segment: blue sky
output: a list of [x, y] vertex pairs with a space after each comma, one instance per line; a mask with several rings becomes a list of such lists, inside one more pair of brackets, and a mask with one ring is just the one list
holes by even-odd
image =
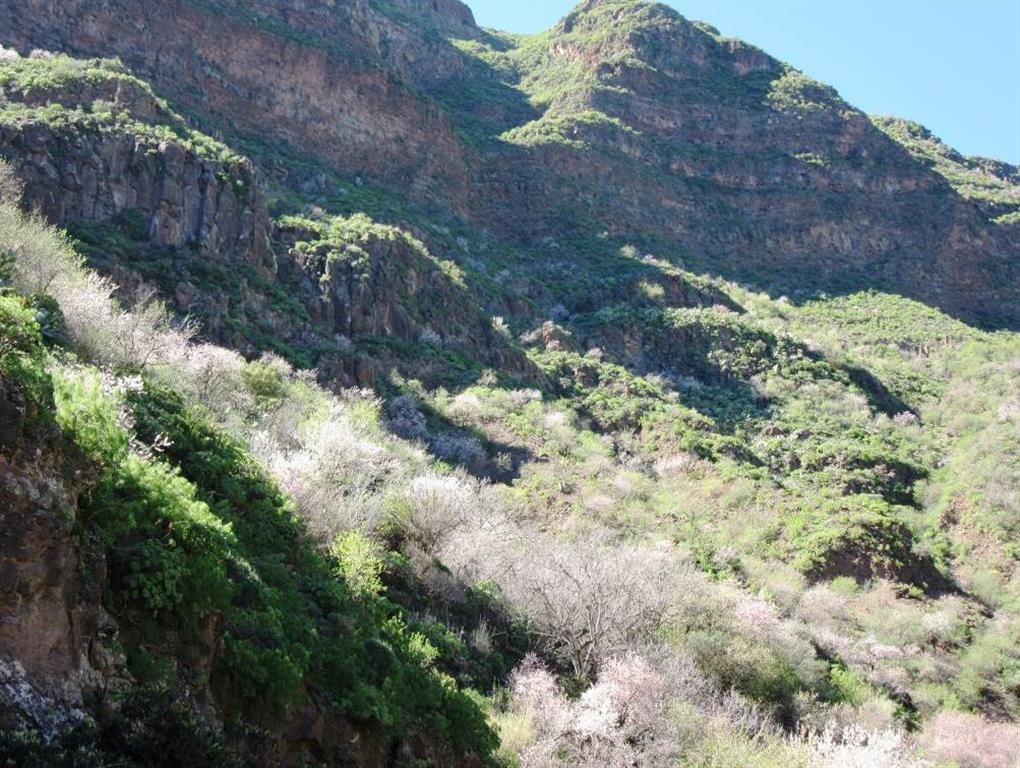
[[[917, 120], [964, 154], [980, 154], [1020, 164], [1020, 0], [758, 0], [726, 0], [704, 1], [671, 0], [667, 3], [689, 18], [706, 21], [730, 36], [742, 38], [813, 77], [836, 87], [849, 102], [870, 113], [891, 114]], [[575, 4], [572, 0], [467, 0], [480, 25], [515, 32], [536, 32], [551, 26]]]

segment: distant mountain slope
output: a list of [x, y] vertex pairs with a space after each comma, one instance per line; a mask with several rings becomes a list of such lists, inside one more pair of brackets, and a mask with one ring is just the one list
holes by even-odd
[[914, 122], [897, 118], [876, 116], [871, 119], [874, 123], [919, 159], [945, 178], [960, 195], [975, 202], [994, 223], [1004, 225], [1020, 223], [1020, 167], [988, 158], [964, 156], [945, 144], [924, 127]]
[[[593, 241], [599, 233], [638, 241], [661, 257], [685, 262], [759, 288], [798, 297], [880, 287], [931, 303], [966, 319], [994, 326], [1017, 324], [1020, 244], [1015, 228], [992, 226], [974, 204], [835, 93], [745, 43], [721, 37], [664, 6], [630, 0], [591, 0], [580, 5], [551, 31], [531, 37], [498, 36], [478, 29], [462, 4], [387, 4], [362, 1], [336, 4], [178, 0], [169, 3], [73, 1], [56, 6], [31, 0], [11, 0], [0, 7], [1, 40], [22, 50], [43, 46], [83, 55], [117, 55], [160, 92], [193, 111], [204, 126], [289, 145], [347, 175], [362, 175], [505, 236], [532, 244], [546, 237]], [[573, 255], [583, 269], [583, 248]]]

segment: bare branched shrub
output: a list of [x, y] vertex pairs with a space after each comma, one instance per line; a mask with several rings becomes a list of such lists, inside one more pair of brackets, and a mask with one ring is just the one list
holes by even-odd
[[412, 479], [405, 491], [391, 503], [391, 522], [405, 538], [427, 555], [437, 553], [452, 536], [469, 528], [484, 527], [486, 519], [495, 519], [501, 515], [498, 503], [484, 484], [461, 473], [446, 475], [429, 473]]
[[428, 434], [425, 417], [420, 411], [416, 401], [408, 395], [402, 395], [387, 403], [387, 423], [394, 434], [408, 440], [427, 440]]
[[839, 730], [830, 729], [808, 740], [812, 755], [812, 764], [822, 768], [924, 768], [925, 763], [912, 754], [912, 750], [904, 734], [897, 730], [868, 731], [858, 726], [852, 726]]
[[693, 469], [698, 464], [699, 459], [696, 455], [685, 452], [682, 452], [661, 458], [655, 462], [655, 468], [656, 474], [660, 477], [665, 478], [681, 476]]
[[374, 534], [383, 516], [385, 490], [391, 478], [400, 476], [402, 468], [397, 458], [382, 445], [366, 436], [360, 427], [350, 419], [342, 408], [336, 407], [306, 434], [299, 437], [300, 447], [283, 446], [270, 432], [262, 431], [254, 440], [256, 454], [293, 498], [315, 532], [330, 540], [343, 531], [354, 529]]
[[167, 372], [164, 377], [167, 382], [201, 403], [222, 419], [227, 418], [232, 412], [249, 410], [253, 401], [244, 386], [243, 373], [245, 360], [235, 352], [213, 345], [204, 344], [190, 346], [180, 368]]
[[444, 433], [434, 436], [430, 443], [433, 452], [439, 457], [456, 464], [473, 469], [480, 469], [486, 460], [487, 455], [479, 439], [471, 436]]
[[594, 541], [565, 544], [534, 537], [514, 565], [505, 569], [502, 584], [507, 601], [527, 618], [531, 631], [542, 649], [581, 676], [591, 675], [608, 659], [621, 653], [653, 632], [673, 597], [673, 575], [681, 564], [665, 552], [632, 546], [611, 547]]
[[577, 702], [569, 701], [550, 672], [543, 667], [536, 657], [528, 657], [511, 678], [511, 713], [526, 719], [530, 727], [531, 743], [522, 746], [517, 756], [521, 768], [551, 768], [555, 766], [626, 766], [635, 764], [636, 752], [626, 742], [617, 725], [618, 716], [610, 692], [605, 688], [592, 688]]
[[951, 761], [961, 768], [1017, 768], [1020, 764], [1020, 726], [1013, 723], [994, 723], [976, 715], [947, 711], [939, 714], [926, 724], [919, 739], [929, 754], [940, 760]]
[[[16, 202], [9, 203], [5, 200], [0, 206], [0, 244], [15, 257], [14, 278], [19, 289], [28, 294], [47, 294], [57, 277], [81, 281], [84, 275], [81, 258], [75, 254], [67, 241], [38, 214], [23, 214], [18, 208]], [[106, 299], [113, 291], [107, 290]]]
[[766, 737], [774, 741], [782, 741], [779, 730], [769, 725], [757, 710], [732, 693], [721, 692], [698, 672], [691, 660], [664, 646], [630, 653], [606, 661], [595, 683], [574, 700], [567, 698], [554, 677], [534, 655], [527, 658], [510, 678], [510, 699], [506, 711], [497, 715], [497, 723], [510, 734], [513, 753], [520, 765], [541, 768], [576, 766], [610, 766], [652, 768], [669, 765], [687, 764], [686, 757], [694, 758], [694, 765], [705, 752], [703, 742], [717, 732], [753, 745]]
[[[156, 365], [177, 365], [187, 357], [189, 342], [196, 329], [188, 322], [178, 323], [164, 303], [157, 299], [154, 292], [148, 290], [138, 295], [131, 311], [114, 312], [119, 340], [111, 345], [113, 362], [119, 362], [141, 370]], [[95, 334], [98, 329], [88, 329]]]
[[14, 284], [26, 294], [51, 294], [62, 311], [69, 339], [82, 355], [101, 365], [115, 365], [141, 369], [151, 365], [177, 364], [185, 358], [191, 331], [186, 325], [175, 324], [168, 310], [150, 294], [139, 296], [132, 311], [122, 310], [113, 299], [114, 285], [85, 267], [64, 236], [52, 227], [38, 214], [23, 214], [14, 203], [2, 202], [0, 206], [0, 245], [15, 258], [12, 273]]

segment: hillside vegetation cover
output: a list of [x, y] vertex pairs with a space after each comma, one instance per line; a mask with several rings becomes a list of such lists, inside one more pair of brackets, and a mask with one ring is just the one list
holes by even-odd
[[[307, 347], [269, 337], [271, 328], [239, 313], [228, 318], [262, 354], [248, 355], [200, 340], [201, 324], [148, 297], [138, 300], [92, 269], [117, 262], [171, 293], [131, 217], [71, 227], [76, 239], [19, 206], [19, 182], [0, 162], [0, 378], [30, 404], [20, 440], [55, 440], [61, 457], [85, 467], [74, 535], [107, 563], [103, 606], [116, 621], [128, 682], [78, 724], [53, 736], [30, 726], [0, 735], [0, 765], [243, 765], [274, 739], [274, 728], [311, 708], [383, 748], [394, 765], [415, 764], [394, 746], [416, 738], [434, 765], [554, 766], [977, 767], [1013, 765], [1020, 749], [1020, 334], [979, 329], [910, 298], [874, 289], [787, 299], [699, 270], [665, 247], [582, 231], [538, 244], [512, 244], [300, 157], [336, 196], [267, 179], [280, 249], [319, 270], [322, 291], [342, 266], [354, 286], [373, 279], [371, 249], [411, 254], [409, 264], [459, 300], [434, 308], [403, 283], [395, 299], [408, 318], [429, 323], [415, 340], [379, 335], [327, 339], [299, 300], [277, 285], [272, 308], [308, 332]], [[598, 86], [582, 68], [564, 73], [548, 63], [547, 37], [455, 45], [502, 71], [525, 70], [519, 87], [542, 116], [511, 131], [477, 130], [474, 142], [583, 144], [584, 131], [629, 132], [605, 113], [570, 111], [572, 94]], [[168, 106], [154, 126], [106, 112], [42, 106], [29, 112], [0, 105], [2, 125], [124, 131], [155, 151], [171, 141], [228, 166], [241, 155], [189, 127]], [[1011, 227], [1011, 186], [911, 126], [875, 118], [877, 124], [985, 204], [997, 227]], [[112, 78], [147, 89], [116, 64], [49, 57], [0, 63], [0, 84], [47, 90]], [[786, 69], [762, 85], [760, 97], [793, 112], [845, 107], [832, 91]], [[581, 49], [609, 45], [675, 17], [649, 5], [623, 29], [593, 19], [561, 32]], [[330, 358], [387, 362], [373, 389], [341, 387], [314, 366]], [[488, 359], [461, 341], [480, 312], [502, 356]], [[256, 158], [295, 158], [267, 141], [244, 146]], [[215, 704], [216, 719], [187, 697]], [[596, 18], [621, 4], [594, 3]]]

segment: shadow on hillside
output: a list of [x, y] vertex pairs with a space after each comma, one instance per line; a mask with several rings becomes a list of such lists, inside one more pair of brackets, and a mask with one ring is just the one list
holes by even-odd
[[[761, 143], [741, 148], [696, 141], [684, 146], [666, 134], [632, 135], [609, 123], [562, 137], [552, 134], [534, 145], [502, 143], [498, 152], [487, 158], [471, 216], [510, 239], [532, 248], [550, 238], [594, 241], [596, 234], [607, 231], [668, 260], [683, 256], [689, 268], [797, 303], [874, 289], [920, 301], [979, 329], [1020, 329], [1020, 231], [1016, 226], [996, 226], [929, 166], [856, 112], [862, 126], [849, 148], [841, 148], [828, 135], [847, 130], [836, 110], [812, 124], [765, 128]], [[794, 163], [788, 147], [797, 131], [813, 134], [801, 140], [822, 145], [834, 154], [832, 164]], [[639, 98], [613, 93], [609, 114], [623, 120], [647, 107]], [[765, 101], [758, 106], [741, 105], [741, 115], [769, 126], [783, 122]]]
[[479, 480], [508, 484], [519, 478], [523, 466], [537, 460], [535, 454], [525, 446], [496, 439], [474, 426], [455, 423], [429, 402], [406, 394], [392, 393], [386, 400], [384, 425], [397, 437], [422, 444], [434, 458], [464, 470]]

